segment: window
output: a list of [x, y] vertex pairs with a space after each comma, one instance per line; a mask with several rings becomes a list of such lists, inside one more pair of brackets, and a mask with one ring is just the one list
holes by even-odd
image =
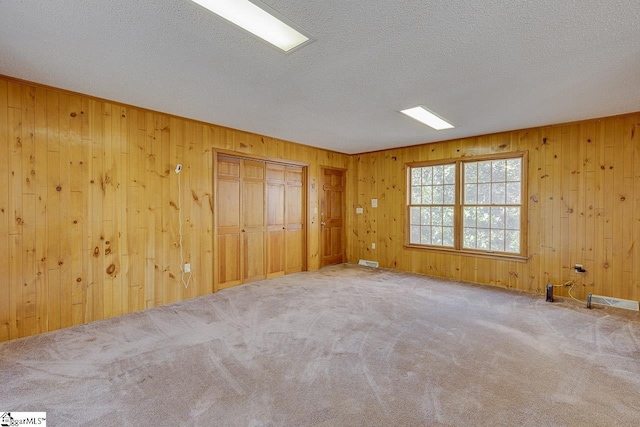
[[407, 165], [408, 195], [408, 231], [407, 242], [409, 246], [427, 247], [466, 252], [502, 254], [508, 256], [525, 256], [526, 199], [525, 190], [526, 153], [511, 153], [507, 155], [455, 160], [443, 162], [422, 162]]

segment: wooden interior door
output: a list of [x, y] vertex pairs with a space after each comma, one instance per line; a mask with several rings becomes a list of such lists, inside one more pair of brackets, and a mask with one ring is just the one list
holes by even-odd
[[265, 262], [266, 233], [265, 220], [265, 163], [259, 161], [241, 160], [242, 168], [241, 174], [242, 202], [241, 206], [242, 216], [242, 240], [243, 283], [264, 279], [266, 275]]
[[304, 270], [306, 259], [306, 241], [304, 221], [306, 210], [304, 183], [304, 169], [301, 167], [287, 166], [285, 172], [285, 273], [288, 274]]
[[241, 163], [240, 159], [222, 156], [218, 156], [217, 163], [217, 221], [216, 225], [217, 231], [217, 280], [219, 289], [242, 283], [241, 260], [241, 190], [241, 181], [240, 177]]
[[345, 259], [345, 191], [346, 171], [338, 169], [321, 168], [321, 181], [320, 202], [321, 212], [320, 216], [321, 222], [321, 251], [322, 255], [321, 266], [343, 263]]
[[238, 158], [234, 154], [217, 153], [215, 169], [216, 182], [215, 231], [214, 287], [216, 291], [227, 287], [262, 279], [300, 271], [306, 269], [307, 250], [306, 245], [306, 167], [260, 160]]
[[270, 278], [285, 274], [285, 253], [286, 249], [285, 236], [286, 231], [285, 218], [285, 176], [286, 166], [282, 165], [266, 163], [267, 189], [267, 277]]

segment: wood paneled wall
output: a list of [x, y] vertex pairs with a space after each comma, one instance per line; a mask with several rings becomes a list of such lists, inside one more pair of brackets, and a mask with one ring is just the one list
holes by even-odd
[[[319, 232], [316, 212], [318, 200], [318, 175], [320, 166], [347, 167], [349, 157], [345, 155], [155, 112], [12, 79], [0, 76], [0, 341], [26, 336], [157, 306], [213, 292], [212, 214], [213, 210], [212, 167], [214, 148], [309, 163], [309, 221], [307, 266], [311, 269], [319, 268]], [[182, 209], [184, 260], [191, 263], [193, 277], [187, 289], [181, 284], [178, 209]], [[177, 163], [182, 163], [180, 205], [178, 194], [178, 176], [173, 172]]]
[[[635, 300], [640, 300], [640, 113], [443, 142], [353, 156], [350, 161], [348, 256], [350, 262], [366, 259], [378, 261], [381, 266], [438, 276], [543, 293], [547, 283], [559, 284], [581, 277], [571, 268], [578, 262], [588, 271], [575, 286], [574, 295], [583, 299], [590, 293]], [[405, 214], [405, 163], [424, 160], [445, 159], [523, 150], [529, 151], [528, 186], [529, 203], [528, 214], [528, 262], [440, 253], [432, 250], [408, 249], [403, 247]], [[378, 208], [371, 208], [371, 198], [378, 198]], [[364, 207], [364, 214], [355, 215], [355, 207]], [[565, 289], [556, 288], [556, 292], [567, 294]], [[371, 243], [376, 243], [376, 250], [371, 249]]]

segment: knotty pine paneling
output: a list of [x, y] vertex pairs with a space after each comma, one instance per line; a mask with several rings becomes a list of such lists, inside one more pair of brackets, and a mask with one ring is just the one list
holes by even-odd
[[[218, 148], [268, 157], [309, 163], [307, 264], [309, 269], [319, 269], [318, 184], [320, 166], [345, 168], [350, 160], [348, 156], [302, 145], [195, 121], [0, 76], [0, 341], [36, 334], [213, 293], [213, 149]], [[181, 284], [179, 233], [179, 207], [182, 211], [184, 257], [191, 264], [193, 277], [187, 289]], [[174, 172], [177, 162], [183, 165], [178, 194], [178, 177]]]
[[[356, 263], [360, 258], [378, 261], [384, 267], [536, 292], [543, 292], [547, 283], [560, 284], [580, 277], [571, 267], [578, 262], [588, 271], [576, 285], [574, 295], [583, 300], [590, 293], [635, 300], [640, 300], [640, 113], [496, 134], [357, 155], [350, 158], [349, 197], [348, 260]], [[425, 160], [445, 159], [522, 150], [529, 151], [528, 184], [528, 258], [526, 262], [441, 253], [434, 251], [403, 248], [406, 197], [404, 163]], [[364, 215], [354, 215], [355, 207], [364, 207]], [[378, 198], [378, 208], [370, 208], [371, 198]], [[566, 295], [566, 291], [556, 288], [556, 292]], [[371, 243], [376, 243], [376, 250], [371, 250]]]

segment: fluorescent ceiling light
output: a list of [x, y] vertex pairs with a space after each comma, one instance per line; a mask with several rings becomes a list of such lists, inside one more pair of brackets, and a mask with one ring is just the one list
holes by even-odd
[[454, 126], [441, 118], [432, 113], [423, 107], [419, 106], [413, 108], [402, 110], [400, 112], [412, 118], [437, 130], [442, 130], [447, 129], [454, 128]]
[[248, 0], [191, 0], [227, 20], [237, 25], [272, 44], [286, 52], [308, 41], [309, 38], [258, 6]]

